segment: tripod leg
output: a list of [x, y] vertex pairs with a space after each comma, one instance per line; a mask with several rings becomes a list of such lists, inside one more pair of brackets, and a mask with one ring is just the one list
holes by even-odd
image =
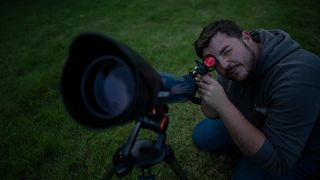
[[182, 180], [186, 180], [188, 179], [185, 173], [178, 162], [177, 161], [174, 155], [174, 153], [171, 147], [167, 145], [166, 146], [166, 156], [164, 160], [164, 162], [168, 164], [172, 169], [178, 177], [178, 178]]
[[154, 180], [156, 179], [154, 175], [151, 174], [151, 170], [150, 167], [146, 169], [145, 168], [141, 168], [141, 174], [142, 175], [138, 176], [138, 180]]
[[102, 180], [110, 180], [113, 176], [115, 173], [115, 168], [112, 164], [112, 166], [106, 170], [102, 178]]
[[175, 160], [175, 161], [168, 165], [170, 165], [170, 166], [178, 177], [180, 177], [178, 178], [182, 180], [186, 180], [188, 179], [185, 173], [182, 169], [178, 162]]

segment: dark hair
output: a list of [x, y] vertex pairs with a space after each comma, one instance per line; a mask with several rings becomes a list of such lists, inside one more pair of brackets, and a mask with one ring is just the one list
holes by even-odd
[[202, 54], [204, 49], [208, 46], [211, 39], [211, 38], [219, 32], [223, 33], [231, 37], [241, 38], [242, 36], [242, 28], [241, 28], [236, 24], [232, 21], [228, 20], [218, 20], [220, 21], [216, 21], [208, 25], [203, 29], [198, 38], [194, 43], [195, 50], [198, 56], [198, 57], [202, 58]]

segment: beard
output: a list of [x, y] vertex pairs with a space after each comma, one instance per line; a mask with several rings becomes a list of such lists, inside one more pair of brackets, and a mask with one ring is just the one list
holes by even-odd
[[242, 57], [241, 58], [245, 59], [241, 62], [243, 62], [240, 66], [239, 68], [243, 68], [243, 71], [245, 71], [243, 77], [240, 77], [240, 79], [234, 77], [233, 78], [231, 74], [230, 76], [231, 69], [227, 69], [226, 72], [227, 77], [232, 80], [238, 81], [242, 81], [248, 78], [248, 77], [251, 73], [253, 70], [255, 66], [255, 56], [253, 51], [242, 39], [241, 41], [242, 44], [245, 48], [246, 52], [244, 56]]
[[255, 55], [252, 49], [242, 40], [243, 41], [241, 41], [243, 45], [247, 50], [248, 55], [247, 59], [249, 59], [245, 62], [247, 62], [246, 65], [248, 71], [248, 75], [254, 70], [255, 64]]

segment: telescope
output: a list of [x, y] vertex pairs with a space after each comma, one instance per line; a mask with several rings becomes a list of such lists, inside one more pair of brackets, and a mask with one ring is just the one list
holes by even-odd
[[106, 128], [127, 123], [132, 120], [136, 119], [140, 116], [146, 114], [150, 108], [160, 104], [164, 104], [182, 102], [189, 100], [194, 100], [194, 96], [196, 92], [196, 84], [194, 78], [197, 74], [204, 74], [214, 69], [216, 62], [213, 56], [208, 56], [202, 61], [197, 61], [197, 65], [193, 73], [190, 73], [180, 77], [171, 75], [163, 72], [158, 72], [150, 65], [137, 53], [125, 45], [107, 36], [97, 33], [86, 33], [78, 35], [70, 46], [69, 56], [65, 65], [62, 76], [61, 87], [62, 98], [66, 108], [73, 118], [80, 123], [86, 126], [96, 128]]
[[[199, 74], [203, 75], [213, 70], [218, 62], [213, 55], [208, 55], [203, 59], [195, 61], [196, 65], [193, 71], [182, 76], [176, 76], [163, 72], [158, 72], [145, 60], [136, 52], [124, 44], [104, 35], [97, 33], [84, 33], [77, 36], [71, 44], [68, 57], [63, 70], [61, 81], [61, 92], [63, 101], [66, 108], [69, 113], [77, 122], [88, 127], [97, 129], [113, 127], [127, 123], [132, 120], [136, 120], [137, 122], [130, 135], [127, 142], [117, 150], [114, 155], [112, 167], [107, 171], [102, 179], [109, 179], [116, 173], [120, 178], [131, 172], [133, 165], [142, 168], [142, 176], [138, 179], [152, 179], [150, 167], [164, 160], [174, 171], [181, 179], [188, 179], [175, 159], [171, 148], [165, 144], [166, 136], [165, 132], [168, 125], [168, 108], [167, 104], [188, 101], [200, 104], [202, 99], [195, 97], [197, 86], [194, 78]], [[158, 137], [157, 141], [145, 140], [136, 141], [140, 128], [146, 128], [158, 133]], [[145, 175], [147, 169], [149, 173], [149, 177]]]

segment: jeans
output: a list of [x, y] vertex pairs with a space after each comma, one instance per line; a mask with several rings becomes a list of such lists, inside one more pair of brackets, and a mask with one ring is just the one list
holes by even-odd
[[[259, 167], [252, 163], [249, 159], [242, 155], [235, 168], [231, 178], [233, 180], [243, 180], [241, 179], [249, 180], [270, 179], [275, 180], [279, 179], [284, 180], [303, 179], [307, 179], [320, 170], [320, 156], [312, 156], [302, 157], [286, 175], [282, 176], [278, 176], [269, 174], [263, 169]], [[192, 138], [193, 138], [193, 142], [197, 148], [219, 154], [224, 153], [231, 153], [239, 151], [235, 144], [229, 135], [228, 132], [223, 123], [221, 119], [204, 119], [197, 124], [194, 128]]]

